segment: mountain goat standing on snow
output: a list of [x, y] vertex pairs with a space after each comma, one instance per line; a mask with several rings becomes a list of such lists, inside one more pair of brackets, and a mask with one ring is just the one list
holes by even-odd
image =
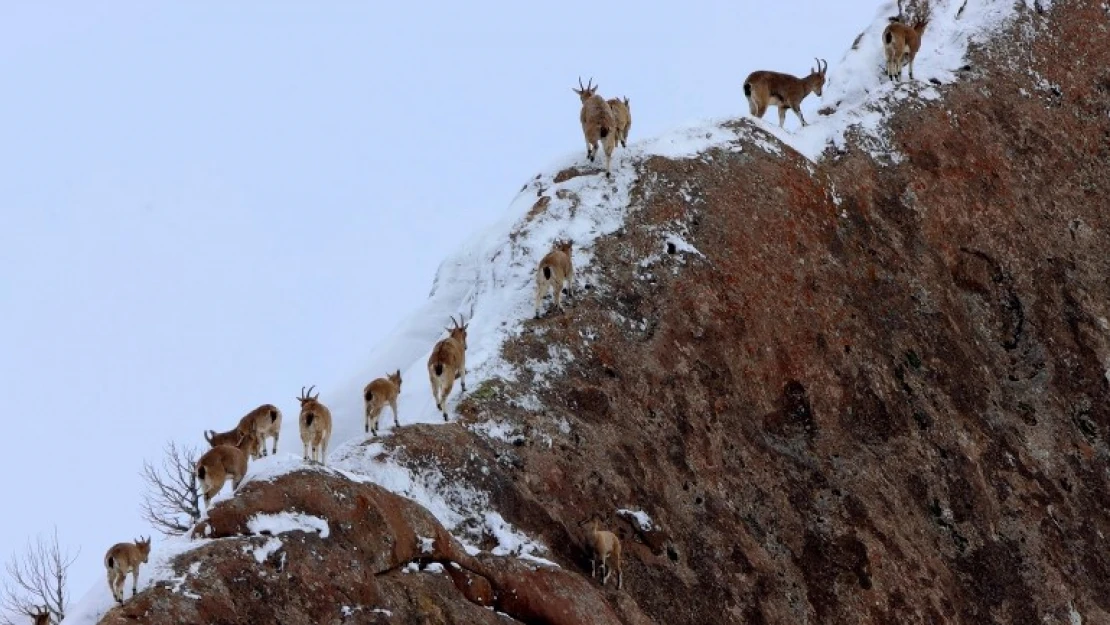
[[588, 82], [587, 86], [583, 87], [579, 78], [579, 88], [572, 90], [579, 95], [582, 105], [580, 113], [580, 121], [587, 145], [587, 157], [592, 163], [596, 154], [598, 141], [602, 142], [606, 157], [606, 178], [610, 177], [611, 156], [616, 144], [616, 133], [617, 123], [612, 110], [606, 100], [596, 93], [598, 86], [592, 84], [592, 77]]
[[461, 323], [452, 317], [453, 328], [445, 328], [450, 335], [436, 343], [428, 360], [428, 369], [432, 392], [438, 409], [442, 412], [444, 420], [448, 421], [446, 402], [456, 378], [460, 379], [462, 393], [466, 393], [465, 378], [465, 355], [468, 323]]
[[326, 455], [332, 429], [332, 417], [329, 409], [318, 401], [319, 393], [312, 397], [313, 386], [306, 392], [303, 386], [301, 396], [297, 398], [301, 405], [299, 422], [301, 439], [304, 445], [304, 460], [313, 461], [326, 465]]
[[804, 78], [772, 71], [756, 71], [751, 73], [744, 82], [743, 89], [750, 106], [750, 114], [761, 119], [770, 105], [776, 105], [778, 109], [780, 127], [784, 126], [787, 109], [793, 110], [803, 126], [807, 125], [801, 110], [801, 103], [810, 92], [821, 97], [827, 69], [827, 61], [822, 68], [822, 60], [817, 59], [817, 68]]
[[614, 115], [617, 133], [617, 137], [622, 147], [627, 148], [627, 138], [631, 125], [630, 100], [626, 97], [622, 99], [618, 98], [614, 98], [607, 101]]
[[210, 505], [211, 500], [223, 487], [229, 477], [232, 481], [232, 491], [236, 490], [246, 475], [249, 458], [258, 445], [256, 432], [248, 429], [240, 438], [236, 446], [220, 444], [205, 452], [197, 462], [196, 475], [200, 483], [206, 507]]
[[555, 242], [553, 250], [543, 257], [537, 268], [535, 300], [535, 319], [540, 318], [540, 309], [543, 298], [547, 295], [548, 289], [553, 290], [554, 304], [556, 308], [562, 309], [561, 299], [562, 291], [565, 285], [569, 296], [573, 288], [573, 269], [571, 257], [572, 240]]
[[913, 63], [917, 53], [920, 48], [922, 35], [928, 22], [928, 13], [926, 9], [914, 22], [912, 26], [901, 22], [901, 16], [893, 18], [891, 23], [884, 29], [883, 37], [887, 76], [892, 81], [901, 80], [902, 69], [904, 65], [908, 64], [909, 79], [914, 80]]
[[377, 436], [379, 419], [382, 411], [387, 404], [391, 407], [394, 418], [395, 427], [399, 426], [397, 414], [397, 403], [402, 381], [401, 375], [399, 370], [385, 377], [376, 379], [367, 384], [364, 390], [365, 416], [365, 424], [366, 432]]
[[267, 437], [273, 437], [273, 453], [276, 454], [282, 419], [281, 410], [271, 404], [265, 404], [256, 408], [243, 417], [234, 429], [224, 432], [218, 433], [213, 430], [209, 430], [204, 433], [204, 437], [211, 447], [222, 445], [237, 446], [241, 438], [249, 431], [254, 431], [256, 445], [248, 450], [254, 459], [267, 455], [266, 442]]
[[140, 565], [148, 561], [151, 544], [150, 538], [136, 540], [132, 543], [118, 543], [111, 547], [106, 554], [104, 562], [107, 570], [107, 578], [113, 597], [118, 603], [123, 604], [123, 586], [128, 573], [132, 574], [133, 582], [133, 598], [137, 591], [137, 582]]

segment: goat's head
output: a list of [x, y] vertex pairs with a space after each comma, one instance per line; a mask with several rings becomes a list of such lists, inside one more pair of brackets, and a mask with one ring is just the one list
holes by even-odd
[[395, 385], [399, 392], [401, 387], [402, 382], [402, 378], [399, 369], [396, 372], [388, 375], [388, 379]]
[[151, 541], [150, 536], [144, 539], [141, 537], [134, 542], [141, 556], [143, 564], [144, 563], [148, 562], [151, 546]]
[[300, 396], [296, 398], [300, 403], [302, 408], [303, 409], [312, 404], [317, 402], [319, 396], [319, 392], [312, 396], [312, 390], [316, 387], [313, 385], [308, 388], [307, 393], [304, 387], [302, 387], [301, 394]]
[[460, 320], [456, 321], [452, 315], [451, 317], [453, 327], [445, 328], [448, 332], [451, 338], [459, 342], [465, 350], [467, 347], [467, 334], [468, 322], [465, 323], [461, 315]]
[[589, 80], [586, 86], [583, 86], [579, 77], [578, 82], [579, 88], [572, 88], [573, 91], [579, 95], [581, 101], [584, 103], [590, 98], [594, 96], [598, 88], [598, 85], [592, 85], [592, 76]]
[[812, 92], [817, 96], [821, 96], [826, 79], [827, 66], [827, 61], [814, 58], [817, 64], [815, 68], [812, 68], [810, 73], [806, 80], [809, 85]]
[[257, 431], [252, 425], [244, 430], [239, 431], [239, 437], [235, 447], [248, 454], [253, 458], [259, 458], [261, 454], [260, 442]]

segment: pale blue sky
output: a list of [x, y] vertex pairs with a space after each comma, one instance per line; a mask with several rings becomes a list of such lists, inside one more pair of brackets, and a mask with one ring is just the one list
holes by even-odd
[[[697, 118], [748, 114], [740, 83], [755, 68], [803, 74], [820, 55], [834, 65], [879, 7], [878, 1], [555, 2], [382, 3], [360, 2], [8, 2], [0, 2], [0, 389], [5, 399], [5, 453], [0, 456], [9, 513], [0, 523], [0, 557], [5, 560], [31, 536], [56, 524], [63, 542], [83, 550], [71, 574], [74, 599], [102, 580], [102, 555], [110, 544], [149, 531], [139, 516], [142, 458], [157, 459], [167, 439], [203, 447], [202, 429], [227, 429], [258, 403], [275, 402], [287, 413], [284, 450], [297, 451], [294, 396], [304, 384], [345, 381], [371, 347], [428, 294], [437, 264], [463, 237], [496, 218], [527, 179], [568, 152], [584, 152], [573, 85], [592, 76], [606, 97], [631, 97], [634, 141]], [[816, 99], [805, 104], [813, 122]]]

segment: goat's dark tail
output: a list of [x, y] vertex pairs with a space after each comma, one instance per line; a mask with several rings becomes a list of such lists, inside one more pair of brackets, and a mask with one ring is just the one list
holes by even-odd
[[436, 376], [441, 376], [443, 372], [443, 367], [442, 363], [435, 363], [434, 368]]
[[752, 91], [750, 83], [745, 82], [743, 86], [743, 89], [745, 97], [750, 97]]
[[550, 280], [552, 276], [551, 270], [550, 266], [544, 266], [542, 271], [545, 279]]

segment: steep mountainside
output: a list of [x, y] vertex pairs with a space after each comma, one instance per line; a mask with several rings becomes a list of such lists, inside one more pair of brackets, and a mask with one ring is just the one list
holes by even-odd
[[[593, 170], [570, 168], [533, 180], [521, 193], [531, 209], [513, 223], [510, 239], [530, 242], [517, 274], [497, 274], [480, 285], [525, 281], [549, 234], [591, 234], [582, 289], [566, 312], [526, 321], [474, 317], [474, 327], [498, 336], [495, 353], [482, 356], [452, 423], [405, 425], [378, 442], [352, 441], [332, 455], [344, 471], [313, 469], [256, 477], [198, 528], [201, 547], [165, 560], [169, 577], [103, 617], [102, 623], [549, 623], [707, 624], [1108, 623], [1110, 619], [1110, 320], [1110, 6], [1098, 0], [1017, 3], [1013, 20], [966, 56], [967, 67], [942, 85], [924, 81], [870, 96], [884, 123], [850, 130], [816, 162], [778, 139], [787, 135], [745, 118], [723, 124], [732, 134], [690, 159], [647, 150], [606, 182]], [[624, 589], [590, 580], [583, 520], [596, 513], [624, 542]], [[304, 514], [278, 539], [252, 527], [252, 514]], [[423, 342], [405, 388], [426, 402]], [[431, 512], [370, 482], [407, 494], [435, 490]], [[952, 20], [1008, 2], [953, 3]], [[607, 223], [587, 216], [594, 205], [620, 207]], [[468, 519], [466, 497], [479, 499], [485, 516]], [[828, 114], [846, 105], [829, 89]], [[436, 287], [482, 292], [477, 282]]]

